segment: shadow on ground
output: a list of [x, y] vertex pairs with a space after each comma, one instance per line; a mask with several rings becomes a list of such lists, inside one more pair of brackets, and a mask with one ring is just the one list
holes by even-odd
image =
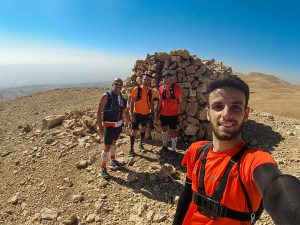
[[[145, 170], [143, 167], [142, 172], [137, 172], [130, 169], [128, 165], [122, 168], [121, 173], [127, 173], [125, 174], [134, 173], [138, 179], [134, 182], [130, 183], [127, 179], [123, 179], [124, 175], [118, 176], [112, 176], [110, 182], [116, 182], [116, 183], [133, 189], [135, 193], [140, 193], [148, 198], [167, 203], [172, 203], [175, 195], [180, 195], [183, 185], [179, 182], [180, 179], [178, 171], [174, 176], [162, 180], [160, 179], [153, 179], [153, 177], [157, 176], [157, 173], [144, 172]], [[243, 126], [242, 137], [250, 147], [262, 149], [269, 152], [273, 151], [284, 138], [277, 132], [273, 130], [270, 126], [250, 120]], [[189, 145], [188, 143], [178, 142], [177, 147], [178, 151], [174, 152], [172, 150], [161, 152], [162, 145], [161, 141], [146, 140], [147, 148], [146, 153], [140, 153], [136, 151], [135, 159], [142, 158], [149, 162], [149, 167], [151, 163], [158, 162], [162, 165], [167, 163], [173, 166], [179, 171], [185, 172], [185, 169], [181, 165], [185, 152]], [[171, 144], [169, 141], [169, 149], [171, 149]]]
[[245, 123], [242, 134], [242, 138], [246, 141], [246, 143], [252, 147], [259, 148], [263, 149], [264, 151], [271, 152], [277, 147], [280, 142], [284, 139], [281, 134], [273, 130], [272, 127], [265, 124], [255, 122], [254, 120], [250, 120]]

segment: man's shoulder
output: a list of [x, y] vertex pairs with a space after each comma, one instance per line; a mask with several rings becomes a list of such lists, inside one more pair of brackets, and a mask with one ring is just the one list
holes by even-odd
[[131, 92], [136, 91], [139, 89], [139, 86], [135, 86], [132, 90], [133, 91]]
[[137, 86], [133, 88], [130, 95], [132, 96], [136, 94], [138, 90], [139, 86]]
[[197, 152], [199, 152], [197, 151], [205, 145], [205, 144], [210, 143], [210, 141], [204, 140], [196, 142], [195, 142], [190, 145], [188, 149], [187, 154], [195, 154]]
[[175, 84], [174, 87], [174, 91], [176, 92], [180, 92], [181, 93], [183, 89], [183, 88], [178, 85]]
[[105, 99], [109, 97], [111, 95], [109, 91], [103, 93], [101, 98], [104, 99]]
[[271, 163], [276, 165], [276, 163], [274, 159], [269, 152], [262, 149], [256, 148], [250, 148], [243, 154], [241, 163], [246, 164], [257, 165], [267, 163]]
[[259, 148], [251, 148], [249, 147], [244, 154], [245, 154], [245, 156], [254, 158], [257, 157], [261, 157], [270, 156], [272, 157], [270, 153], [270, 152], [267, 151]]

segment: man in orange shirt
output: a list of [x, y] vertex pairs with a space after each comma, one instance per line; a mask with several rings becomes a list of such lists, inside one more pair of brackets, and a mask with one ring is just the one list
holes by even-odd
[[162, 129], [162, 140], [163, 144], [162, 151], [168, 150], [168, 131], [170, 130], [171, 139], [172, 145], [172, 150], [176, 152], [177, 136], [177, 127], [178, 123], [179, 115], [181, 115], [183, 111], [182, 106], [183, 99], [182, 94], [182, 88], [174, 84], [173, 77], [176, 73], [171, 73], [171, 71], [166, 71], [162, 74], [164, 85], [159, 87], [159, 101], [157, 109], [157, 121], [159, 119], [161, 123]]
[[270, 154], [260, 149], [249, 149], [241, 138], [241, 131], [243, 123], [247, 121], [249, 113], [248, 101], [249, 97], [249, 88], [247, 84], [235, 75], [230, 77], [217, 80], [211, 83], [208, 89], [208, 96], [207, 117], [212, 127], [213, 133], [213, 142], [201, 141], [192, 144], [188, 149], [182, 162], [187, 170], [186, 181], [177, 208], [173, 225], [189, 225], [244, 224], [254, 224], [262, 210], [262, 197], [264, 201], [264, 207], [276, 224], [300, 224], [300, 183], [298, 179], [289, 175], [283, 175], [279, 170]]
[[145, 130], [147, 125], [150, 121], [150, 115], [154, 112], [153, 107], [153, 99], [155, 98], [155, 94], [153, 90], [152, 90], [150, 86], [151, 82], [151, 76], [148, 74], [143, 74], [142, 81], [142, 85], [134, 88], [131, 93], [130, 112], [130, 118], [132, 122], [131, 125], [132, 130], [130, 138], [130, 147], [129, 156], [132, 157], [134, 156], [134, 144], [136, 135], [140, 125], [141, 125], [140, 140], [139, 148], [140, 152], [144, 152], [145, 149], [143, 145], [143, 142], [145, 138]]

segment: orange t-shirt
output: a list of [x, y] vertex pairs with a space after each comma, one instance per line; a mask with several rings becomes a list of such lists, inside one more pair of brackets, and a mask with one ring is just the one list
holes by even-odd
[[[148, 97], [148, 93], [150, 89], [147, 89], [147, 90], [142, 87], [141, 94], [141, 98], [140, 100], [135, 102], [134, 105], [134, 113], [138, 113], [142, 115], [146, 115], [150, 113], [150, 104]], [[131, 97], [136, 98], [137, 98], [138, 91], [138, 87], [136, 87], [132, 90], [131, 95]], [[155, 94], [155, 93], [152, 88], [151, 90], [152, 92], [152, 99], [154, 99], [156, 95]]]
[[[270, 154], [259, 149], [248, 149], [243, 155], [240, 160], [240, 173], [241, 179], [247, 190], [254, 211], [257, 211], [262, 197], [259, 192], [254, 181], [253, 174], [254, 170], [259, 166], [266, 163], [272, 163], [276, 165], [276, 163]], [[205, 168], [205, 173], [204, 184], [206, 195], [212, 196], [216, 189], [217, 185], [226, 169], [230, 159], [241, 149], [245, 142], [242, 142], [234, 147], [221, 152], [214, 152], [212, 144], [208, 153]], [[249, 212], [245, 198], [240, 184], [238, 178], [238, 166], [236, 163], [230, 172], [224, 192], [220, 204], [237, 211], [244, 212]], [[198, 150], [208, 142], [206, 141], [200, 141], [192, 144], [188, 149], [181, 164], [187, 168], [187, 177], [192, 180], [192, 191], [198, 193], [198, 188], [199, 172], [201, 163], [199, 159], [202, 159], [203, 153], [195, 163]], [[216, 220], [213, 220], [199, 213], [197, 207], [192, 200], [183, 222], [183, 225], [218, 225], [231, 224], [229, 225], [251, 224], [250, 221], [243, 222], [231, 219], [227, 217], [220, 217]]]
[[[178, 86], [175, 85], [173, 89], [174, 93], [176, 99], [170, 99], [171, 94], [170, 93], [170, 87], [168, 87], [165, 85], [159, 87], [159, 94], [161, 101], [161, 108], [160, 115], [167, 116], [173, 116], [178, 115], [179, 107], [178, 100], [181, 95], [182, 97], [183, 92], [182, 88]], [[166, 90], [166, 99], [163, 99], [163, 92], [165, 88]]]

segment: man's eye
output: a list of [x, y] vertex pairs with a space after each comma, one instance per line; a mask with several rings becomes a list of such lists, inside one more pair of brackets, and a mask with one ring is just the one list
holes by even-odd
[[213, 109], [217, 111], [223, 110], [224, 106], [222, 105], [215, 105], [214, 104]]
[[242, 109], [243, 108], [239, 105], [234, 105], [231, 107], [232, 111], [241, 111]]

